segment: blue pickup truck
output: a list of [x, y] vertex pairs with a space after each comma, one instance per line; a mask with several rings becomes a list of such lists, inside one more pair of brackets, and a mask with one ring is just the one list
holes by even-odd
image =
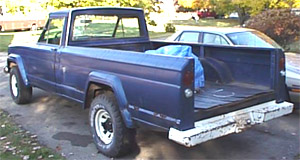
[[[95, 144], [100, 152], [110, 157], [116, 157], [128, 153], [135, 142], [135, 130], [140, 127], [146, 127], [153, 130], [168, 132], [168, 138], [178, 143], [189, 147], [223, 136], [233, 133], [237, 133], [249, 126], [261, 123], [291, 113], [293, 108], [292, 104], [285, 101], [286, 97], [285, 76], [285, 61], [283, 51], [279, 49], [227, 46], [208, 45], [192, 43], [150, 41], [144, 16], [143, 10], [132, 8], [121, 8], [99, 7], [97, 8], [79, 8], [50, 13], [48, 21], [37, 43], [25, 46], [10, 46], [8, 50], [7, 66], [3, 69], [6, 73], [10, 73], [10, 88], [11, 96], [15, 103], [22, 104], [30, 102], [32, 94], [32, 87], [40, 88], [78, 102], [85, 109], [89, 109], [89, 119], [91, 131]], [[205, 86], [196, 91], [194, 85], [194, 58], [190, 57], [169, 56], [158, 54], [148, 54], [144, 52], [171, 45], [181, 45], [190, 46], [194, 54], [203, 66], [205, 79]]]

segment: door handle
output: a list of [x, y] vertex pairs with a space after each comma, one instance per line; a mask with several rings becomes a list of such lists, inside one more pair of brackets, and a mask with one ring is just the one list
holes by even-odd
[[57, 50], [57, 48], [51, 48], [51, 51], [56, 52]]

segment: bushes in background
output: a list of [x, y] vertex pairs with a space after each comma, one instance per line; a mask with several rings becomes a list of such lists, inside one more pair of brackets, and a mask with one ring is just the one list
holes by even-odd
[[154, 20], [150, 20], [148, 23], [148, 24], [153, 26], [157, 26], [157, 24]]
[[246, 22], [246, 27], [255, 29], [260, 31], [264, 33], [273, 39], [284, 48], [288, 50], [287, 46], [292, 43], [300, 39], [300, 17], [295, 15], [291, 13], [290, 9], [271, 9], [273, 10], [268, 10], [261, 13], [253, 17]]
[[176, 30], [175, 26], [171, 23], [167, 23], [166, 25], [165, 23], [165, 31], [168, 32], [174, 33]]

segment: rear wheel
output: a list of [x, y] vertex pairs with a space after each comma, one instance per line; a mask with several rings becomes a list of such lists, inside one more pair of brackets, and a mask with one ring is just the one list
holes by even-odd
[[120, 113], [114, 94], [110, 91], [107, 91], [95, 97], [91, 104], [89, 116], [90, 118], [90, 123], [91, 131], [93, 138], [98, 150], [107, 156], [112, 157], [116, 157], [124, 155], [129, 153], [135, 143], [135, 130], [126, 128]]
[[17, 67], [12, 67], [11, 71], [10, 72], [10, 90], [11, 96], [15, 103], [20, 104], [24, 104], [30, 102], [32, 95], [32, 87], [29, 87], [25, 85], [23, 81], [21, 76]]

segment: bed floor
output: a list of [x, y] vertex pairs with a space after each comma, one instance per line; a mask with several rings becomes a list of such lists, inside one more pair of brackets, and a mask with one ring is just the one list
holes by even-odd
[[227, 84], [219, 84], [208, 82], [206, 82], [205, 87], [200, 90], [200, 92], [195, 95], [195, 101], [194, 103], [195, 109], [210, 109], [216, 107], [225, 105], [234, 102], [238, 102], [243, 101], [252, 97], [260, 95], [264, 95], [264, 93], [269, 93], [274, 91], [264, 86], [262, 86], [254, 85], [245, 83], [241, 83], [235, 82]]

